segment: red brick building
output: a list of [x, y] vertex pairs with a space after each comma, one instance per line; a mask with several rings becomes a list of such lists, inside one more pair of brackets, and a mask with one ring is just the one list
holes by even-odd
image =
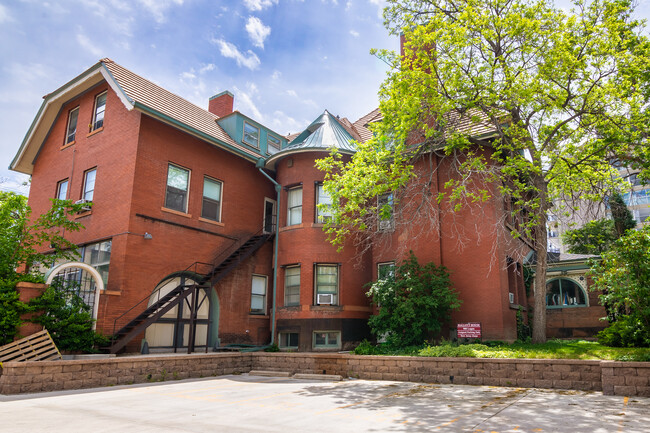
[[[529, 249], [525, 242], [511, 239], [507, 230], [492, 229], [516, 223], [507, 220], [503, 199], [457, 213], [445, 208], [437, 209], [437, 221], [377, 221], [376, 242], [361, 251], [350, 241], [341, 254], [328, 241], [322, 228], [329, 215], [326, 209], [329, 198], [322, 189], [323, 175], [313, 164], [335, 146], [346, 157], [354, 152], [352, 140], [363, 141], [371, 137], [368, 124], [381, 119], [377, 110], [353, 123], [325, 112], [292, 141], [232, 108], [234, 95], [226, 91], [210, 99], [208, 111], [198, 107], [105, 58], [84, 73], [47, 95], [10, 168], [33, 176], [29, 201], [35, 215], [46, 212], [54, 198], [88, 202], [88, 209], [74, 216], [86, 228], [67, 237], [80, 247], [81, 259], [102, 273], [105, 285], [96, 308], [97, 329], [109, 335], [133, 320], [121, 335], [131, 334], [133, 351], [144, 334], [151, 348], [213, 347], [230, 343], [263, 345], [276, 340], [281, 347], [302, 350], [346, 350], [369, 335], [366, 321], [372, 311], [364, 286], [413, 251], [421, 262], [432, 261], [447, 267], [464, 303], [450, 325], [463, 321], [480, 322], [485, 339], [515, 340], [517, 309], [527, 307], [521, 265]], [[435, 197], [453, 173], [445, 160], [431, 154], [416, 165], [427, 190]], [[427, 177], [433, 157], [438, 168], [435, 179]], [[459, 233], [465, 246], [458, 249]]]

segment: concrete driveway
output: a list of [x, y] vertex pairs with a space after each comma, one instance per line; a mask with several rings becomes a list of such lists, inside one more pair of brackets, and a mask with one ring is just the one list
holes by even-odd
[[0, 431], [5, 432], [180, 432], [420, 432], [429, 431], [452, 432], [648, 432], [650, 428], [650, 398], [604, 396], [600, 393], [477, 386], [420, 384], [416, 383], [358, 380], [328, 382], [242, 375], [233, 375], [213, 378], [75, 391], [0, 397]]

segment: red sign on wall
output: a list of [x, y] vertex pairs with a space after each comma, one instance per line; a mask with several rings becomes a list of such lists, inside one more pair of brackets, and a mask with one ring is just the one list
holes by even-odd
[[461, 324], [457, 324], [457, 338], [481, 338], [481, 323], [463, 323]]

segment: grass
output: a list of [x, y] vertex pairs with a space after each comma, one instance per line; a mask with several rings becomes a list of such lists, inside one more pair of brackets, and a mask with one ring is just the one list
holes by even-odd
[[604, 346], [596, 342], [580, 340], [552, 340], [543, 344], [521, 343], [517, 342], [512, 344], [497, 342], [491, 342], [484, 344], [466, 344], [458, 345], [446, 342], [436, 346], [412, 347], [398, 350], [389, 348], [384, 345], [373, 346], [365, 341], [355, 350], [355, 354], [376, 355], [394, 355], [436, 357], [506, 358], [551, 359], [613, 360], [622, 361], [650, 361], [650, 348], [620, 348]]

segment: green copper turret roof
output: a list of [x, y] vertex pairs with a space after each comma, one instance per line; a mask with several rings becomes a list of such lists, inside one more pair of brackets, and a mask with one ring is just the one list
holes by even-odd
[[266, 162], [267, 167], [274, 165], [280, 159], [290, 154], [295, 153], [314, 151], [327, 151], [336, 148], [341, 152], [350, 154], [356, 152], [356, 147], [352, 136], [339, 121], [339, 120], [326, 110], [318, 118], [311, 123], [308, 127], [289, 143], [288, 147], [268, 158]]

